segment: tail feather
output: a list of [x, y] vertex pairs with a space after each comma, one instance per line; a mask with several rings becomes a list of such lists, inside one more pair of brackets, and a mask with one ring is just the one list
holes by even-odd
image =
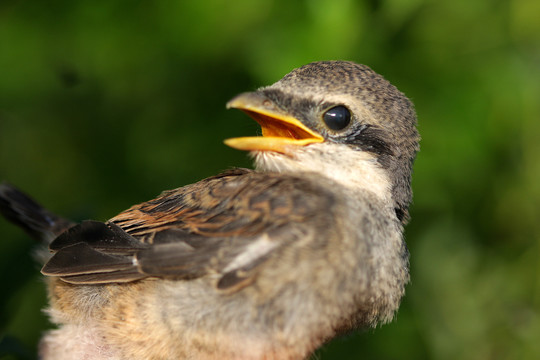
[[58, 216], [47, 210], [30, 197], [12, 185], [5, 183], [0, 183], [0, 212], [7, 220], [20, 227], [31, 236], [35, 239], [49, 243], [60, 234], [75, 224], [70, 221]]

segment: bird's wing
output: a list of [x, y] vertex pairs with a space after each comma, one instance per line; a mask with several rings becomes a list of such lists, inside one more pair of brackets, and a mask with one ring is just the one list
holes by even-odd
[[322, 226], [321, 209], [325, 210], [322, 215], [326, 217], [331, 210], [334, 199], [329, 190], [297, 177], [260, 173], [243, 169], [235, 169], [182, 188], [165, 192], [156, 199], [134, 206], [105, 223], [86, 221], [70, 229], [52, 242], [50, 248], [54, 255], [41, 271], [46, 275], [57, 276], [70, 283], [95, 283], [126, 282], [154, 276], [182, 279], [193, 279], [209, 274], [218, 274], [217, 287], [221, 289], [234, 289], [250, 282], [262, 264], [273, 256], [277, 256], [284, 245], [293, 243], [313, 230], [314, 224]]

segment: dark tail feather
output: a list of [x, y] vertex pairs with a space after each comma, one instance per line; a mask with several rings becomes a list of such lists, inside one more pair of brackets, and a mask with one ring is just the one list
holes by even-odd
[[60, 234], [75, 224], [70, 221], [62, 218], [48, 211], [27, 195], [10, 184], [4, 183], [0, 183], [0, 213], [9, 221], [20, 227], [31, 236], [35, 239], [49, 243]]

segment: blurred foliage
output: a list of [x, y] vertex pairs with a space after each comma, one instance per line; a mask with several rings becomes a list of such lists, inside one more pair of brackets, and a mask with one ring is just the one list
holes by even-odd
[[[164, 189], [181, 186], [233, 166], [250, 166], [245, 154], [223, 146], [222, 139], [257, 132], [256, 124], [240, 113], [223, 109], [225, 102], [235, 94], [273, 83], [293, 68], [318, 59], [347, 59], [370, 65], [408, 95], [416, 105], [423, 140], [414, 175], [415, 202], [406, 235], [411, 254], [412, 281], [396, 321], [382, 327], [334, 340], [315, 355], [322, 359], [540, 359], [540, 100], [540, 2], [532, 0], [324, 0], [76, 1], [63, 0], [45, 1], [0, 1], [0, 178], [20, 186], [56, 212], [77, 220], [89, 218], [104, 220], [131, 205], [151, 198]], [[0, 221], [0, 280], [3, 288], [0, 300], [0, 357], [32, 359], [40, 333], [51, 326], [41, 311], [46, 301], [38, 266], [31, 261], [32, 240], [4, 221]]]

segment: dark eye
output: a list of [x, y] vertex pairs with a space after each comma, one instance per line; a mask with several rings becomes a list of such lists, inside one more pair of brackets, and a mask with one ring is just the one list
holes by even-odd
[[341, 130], [348, 126], [351, 120], [351, 115], [349, 111], [346, 107], [342, 106], [335, 106], [324, 113], [323, 118], [326, 125], [332, 130]]

